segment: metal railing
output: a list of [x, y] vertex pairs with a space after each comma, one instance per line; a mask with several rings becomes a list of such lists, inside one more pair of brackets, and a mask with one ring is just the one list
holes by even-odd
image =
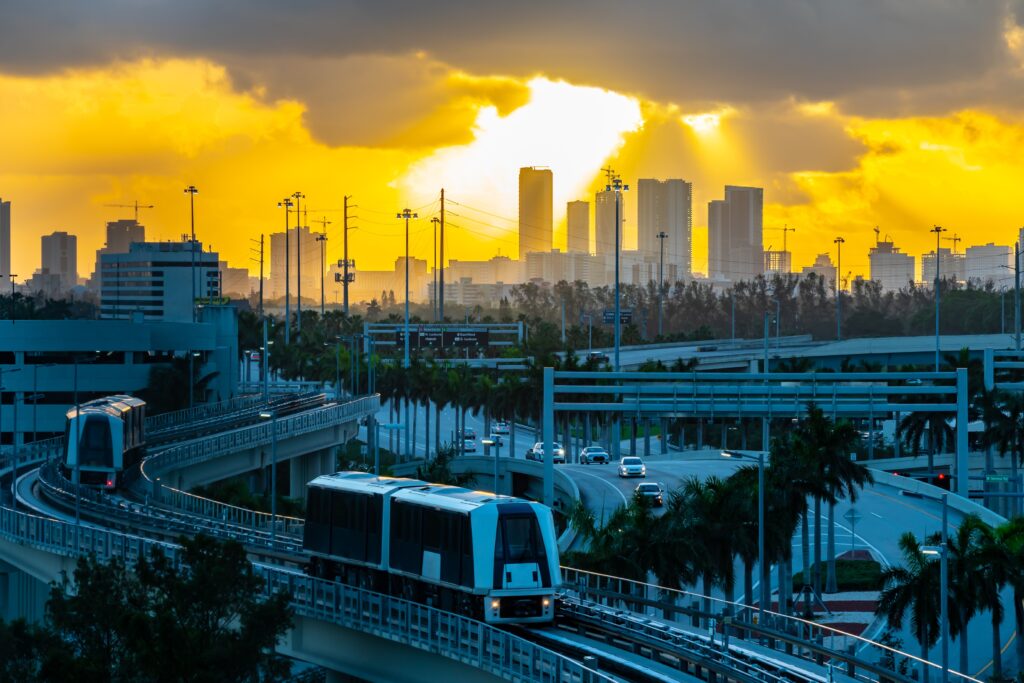
[[[147, 459], [142, 466], [142, 475], [154, 485], [154, 494], [163, 486], [157, 483], [160, 478], [170, 472], [203, 463], [212, 459], [250, 448], [269, 445], [273, 439], [275, 426], [272, 421], [266, 421], [261, 424], [240, 428], [229, 433], [209, 437], [200, 441], [172, 447]], [[279, 441], [313, 432], [374, 413], [379, 409], [379, 396], [375, 395], [354, 400], [343, 404], [333, 405], [292, 416], [282, 417], [276, 421], [276, 437]]]
[[[415, 647], [488, 672], [510, 681], [536, 681], [556, 683], [612, 683], [612, 679], [542, 647], [480, 622], [415, 603], [314, 578], [288, 570], [262, 565], [254, 565], [254, 571], [263, 581], [265, 595], [283, 592], [290, 597], [292, 607], [297, 614], [335, 624]], [[70, 558], [94, 555], [101, 563], [117, 558], [131, 565], [155, 551], [165, 555], [177, 569], [183, 567], [181, 547], [137, 536], [43, 518], [0, 506], [0, 537], [23, 546]]]
[[[759, 625], [753, 619], [757, 612], [752, 606], [683, 590], [562, 566], [563, 590], [577, 598], [617, 607], [650, 618], [659, 611], [665, 623], [677, 623], [680, 616], [693, 620], [695, 626], [700, 620], [709, 620], [723, 628], [727, 625], [732, 633], [750, 632], [751, 637], [775, 649], [813, 662], [834, 661], [846, 663], [848, 675], [867, 681], [875, 681], [880, 676], [895, 681], [910, 683], [910, 679], [882, 667], [878, 663], [886, 654], [941, 671], [938, 664], [867, 638], [796, 616], [765, 610], [765, 623]], [[969, 675], [950, 670], [950, 674], [957, 683], [983, 683]], [[710, 612], [698, 606], [708, 599], [712, 605]], [[874, 673], [874, 677], [863, 676], [862, 670]]]
[[[186, 513], [217, 520], [227, 524], [254, 530], [269, 530], [272, 525], [272, 516], [268, 513], [232, 505], [200, 496], [165, 485], [160, 484], [159, 503], [163, 506]], [[277, 514], [276, 533], [301, 537], [304, 531], [304, 519]]]
[[179, 423], [186, 423], [257, 407], [265, 403], [262, 395], [248, 395], [233, 398], [222, 402], [201, 404], [193, 407], [146, 417], [146, 431], [158, 431]]

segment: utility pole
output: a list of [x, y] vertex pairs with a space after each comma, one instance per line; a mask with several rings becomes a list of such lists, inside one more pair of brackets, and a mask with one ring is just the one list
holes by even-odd
[[[404, 333], [404, 348], [403, 367], [407, 370], [410, 366], [410, 331], [409, 327], [410, 313], [409, 295], [410, 291], [409, 280], [409, 219], [418, 218], [418, 214], [406, 208], [396, 216], [405, 221], [405, 310]], [[407, 456], [410, 452], [410, 427], [409, 402], [406, 398], [405, 438]]]
[[296, 325], [298, 334], [301, 334], [302, 324], [301, 278], [302, 238], [302, 217], [301, 200], [305, 198], [304, 192], [296, 191], [291, 196], [295, 199], [296, 227], [296, 279], [297, 301], [296, 305], [297, 315]]
[[837, 247], [837, 262], [835, 284], [837, 327], [837, 341], [841, 340], [841, 322], [842, 318], [841, 309], [841, 302], [842, 290], [840, 278], [841, 278], [841, 248], [845, 240], [841, 235], [833, 240]]
[[659, 239], [660, 245], [660, 256], [658, 278], [658, 335], [660, 338], [663, 334], [663, 306], [664, 284], [664, 252], [665, 240], [668, 236], [668, 232], [661, 231], [655, 236]]
[[[251, 256], [249, 260], [258, 260], [259, 265], [259, 300], [258, 309], [261, 320], [264, 315], [264, 235], [260, 234], [258, 253], [254, 246], [250, 248], [250, 252], [258, 254], [258, 259]], [[251, 245], [257, 240], [250, 240]]]
[[432, 311], [434, 315], [435, 322], [438, 322], [438, 246], [437, 242], [439, 218], [435, 216], [430, 219], [434, 229], [433, 238], [434, 238], [433, 257], [434, 262], [433, 283], [433, 288], [432, 293], [433, 297], [432, 306]]
[[349, 269], [353, 265], [349, 258], [348, 247], [348, 232], [350, 228], [348, 210], [356, 205], [350, 205], [348, 200], [353, 197], [344, 195], [343, 242], [342, 282], [343, 286], [343, 310], [346, 317], [349, 315], [349, 285], [352, 280]]
[[439, 322], [444, 322], [444, 246], [445, 242], [444, 237], [445, 213], [445, 190], [441, 187], [440, 198], [440, 242], [439, 247], [440, 263], [439, 286], [438, 302]]
[[946, 231], [945, 227], [935, 226], [929, 231], [936, 234], [935, 267], [934, 293], [935, 297], [935, 372], [938, 372], [940, 367], [940, 286], [941, 282], [940, 267], [940, 249], [941, 233]]
[[325, 278], [326, 256], [325, 252], [326, 248], [326, 243], [328, 239], [326, 226], [333, 223], [325, 218], [323, 218], [318, 221], [322, 226], [322, 233], [316, 237], [321, 246], [321, 266], [320, 270], [321, 288], [321, 319], [323, 319], [325, 312]]
[[199, 192], [195, 185], [188, 185], [183, 192], [190, 195], [190, 212], [191, 234], [190, 248], [191, 256], [191, 275], [192, 285], [191, 289], [192, 293], [191, 305], [192, 309], [192, 321], [196, 322], [196, 261], [195, 250], [196, 242], [194, 212], [194, 196]]
[[1014, 277], [1015, 281], [1014, 300], [1014, 318], [1015, 348], [1018, 352], [1021, 348], [1021, 334], [1020, 283], [1020, 263], [1021, 259], [1020, 242], [1016, 242], [1014, 250]]
[[606, 170], [611, 181], [606, 187], [606, 191], [613, 191], [615, 195], [615, 253], [614, 257], [615, 267], [614, 323], [614, 371], [620, 372], [621, 320], [620, 279], [620, 259], [621, 237], [620, 231], [621, 199], [622, 192], [628, 191], [629, 186], [622, 183], [619, 176], [614, 176], [610, 168]]
[[290, 332], [291, 328], [290, 311], [290, 243], [289, 214], [293, 203], [290, 197], [286, 197], [282, 201], [278, 202], [278, 207], [283, 207], [285, 210], [285, 230], [284, 234], [285, 250], [285, 307], [286, 311], [285, 324], [285, 345], [290, 344]]

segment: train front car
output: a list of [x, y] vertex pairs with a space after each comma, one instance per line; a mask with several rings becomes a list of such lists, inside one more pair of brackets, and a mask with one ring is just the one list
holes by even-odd
[[390, 571], [405, 596], [493, 623], [543, 623], [553, 621], [555, 591], [561, 582], [554, 525], [549, 509], [539, 504], [451, 486], [430, 485], [405, 489], [392, 496]]
[[145, 402], [128, 396], [114, 396], [88, 402], [67, 411], [64, 444], [63, 472], [72, 481], [78, 480], [81, 485], [108, 490], [117, 489], [124, 476], [125, 470], [137, 464], [141, 458], [145, 447], [144, 421], [145, 417]]

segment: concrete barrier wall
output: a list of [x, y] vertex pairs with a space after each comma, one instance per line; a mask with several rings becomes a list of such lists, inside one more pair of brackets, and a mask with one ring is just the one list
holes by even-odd
[[983, 521], [992, 526], [997, 526], [1006, 522], [1005, 518], [980, 504], [922, 481], [908, 477], [901, 477], [882, 470], [872, 468], [871, 471], [876, 483], [891, 486], [900, 490], [915, 494], [933, 498], [940, 498], [944, 494], [949, 494], [947, 499], [949, 507], [965, 514], [977, 514]]

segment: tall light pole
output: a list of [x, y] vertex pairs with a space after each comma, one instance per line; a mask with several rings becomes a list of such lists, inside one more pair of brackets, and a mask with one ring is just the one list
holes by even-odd
[[268, 411], [260, 412], [259, 417], [264, 420], [271, 420], [272, 430], [272, 454], [271, 477], [271, 548], [276, 547], [276, 508], [277, 488], [276, 484], [277, 474], [277, 420], [278, 418], [276, 409]]
[[621, 193], [629, 190], [629, 186], [622, 183], [620, 176], [615, 176], [610, 179], [610, 184], [606, 185], [606, 191], [611, 191], [615, 193], [615, 224], [614, 229], [615, 235], [614, 246], [615, 250], [614, 261], [615, 290], [614, 297], [614, 368], [616, 372], [620, 371], [621, 319], [620, 288], [620, 262], [621, 240], [620, 218], [621, 212]]
[[948, 575], [948, 494], [943, 493], [940, 498], [926, 494], [922, 497], [942, 501], [942, 517], [941, 544], [937, 549], [933, 546], [923, 546], [921, 550], [922, 554], [940, 557], [940, 593], [941, 655], [942, 677], [940, 683], [948, 683], [949, 675], [949, 630], [948, 607], [949, 598]]
[[940, 285], [941, 281], [940, 270], [940, 255], [939, 251], [940, 247], [941, 233], [947, 230], [940, 226], [935, 226], [929, 231], [936, 234], [935, 267], [934, 293], [935, 297], [935, 371], [938, 372], [940, 367]]
[[194, 379], [195, 375], [194, 368], [194, 359], [200, 357], [201, 353], [189, 350], [189, 398], [188, 405], [189, 409], [192, 409], [194, 404]]
[[321, 279], [321, 320], [325, 314], [325, 277], [324, 273], [325, 269], [325, 257], [326, 243], [328, 239], [326, 232], [326, 225], [331, 222], [323, 218], [324, 232], [315, 238], [320, 243], [321, 249], [321, 266], [320, 271]]
[[291, 327], [290, 312], [290, 241], [289, 215], [291, 208], [294, 205], [290, 197], [287, 197], [278, 202], [277, 206], [285, 209], [285, 230], [284, 234], [285, 252], [285, 343], [290, 345], [290, 331]]
[[[409, 272], [409, 261], [410, 257], [409, 246], [409, 219], [418, 218], [418, 214], [407, 208], [396, 214], [397, 218], [405, 220], [405, 304], [403, 368], [408, 369], [410, 365], [410, 308], [409, 297], [410, 293]], [[406, 450], [408, 456], [410, 449], [410, 427], [409, 402], [406, 398], [406, 415], [405, 424]]]
[[440, 220], [437, 216], [431, 218], [434, 230], [433, 273], [433, 291], [432, 312], [434, 316], [435, 322], [439, 322], [438, 311], [438, 264], [437, 241], [437, 233]]
[[660, 231], [656, 236], [660, 242], [660, 257], [658, 279], [658, 336], [661, 337], [663, 333], [663, 307], [664, 285], [664, 248], [665, 240], [668, 236], [668, 232]]
[[[758, 560], [760, 577], [759, 584], [758, 619], [758, 624], [764, 626], [764, 606], [770, 598], [770, 587], [765, 579], [770, 574], [766, 571], [765, 560], [765, 517], [766, 513], [765, 502], [765, 468], [764, 453], [760, 452], [756, 459], [758, 464]], [[754, 459], [753, 456], [737, 452], [723, 451], [722, 456], [727, 457]], [[752, 595], [747, 597], [748, 602], [752, 599]]]
[[190, 210], [191, 238], [190, 242], [191, 260], [192, 298], [191, 302], [192, 310], [192, 321], [196, 322], [196, 258], [195, 251], [196, 241], [195, 226], [194, 203], [194, 198], [198, 191], [195, 185], [189, 185], [184, 189], [184, 193], [189, 194], [190, 202]]
[[841, 279], [841, 251], [842, 245], [846, 241], [841, 235], [833, 240], [837, 248], [837, 260], [835, 284], [836, 308], [836, 319], [837, 341], [842, 339], [841, 332], [842, 313], [841, 308], [841, 298], [842, 294]]
[[296, 191], [290, 196], [295, 199], [296, 215], [296, 279], [297, 301], [296, 305], [297, 313], [296, 328], [297, 326], [297, 333], [301, 334], [302, 322], [301, 279], [302, 236], [302, 225], [301, 200], [305, 198], [304, 192]]

